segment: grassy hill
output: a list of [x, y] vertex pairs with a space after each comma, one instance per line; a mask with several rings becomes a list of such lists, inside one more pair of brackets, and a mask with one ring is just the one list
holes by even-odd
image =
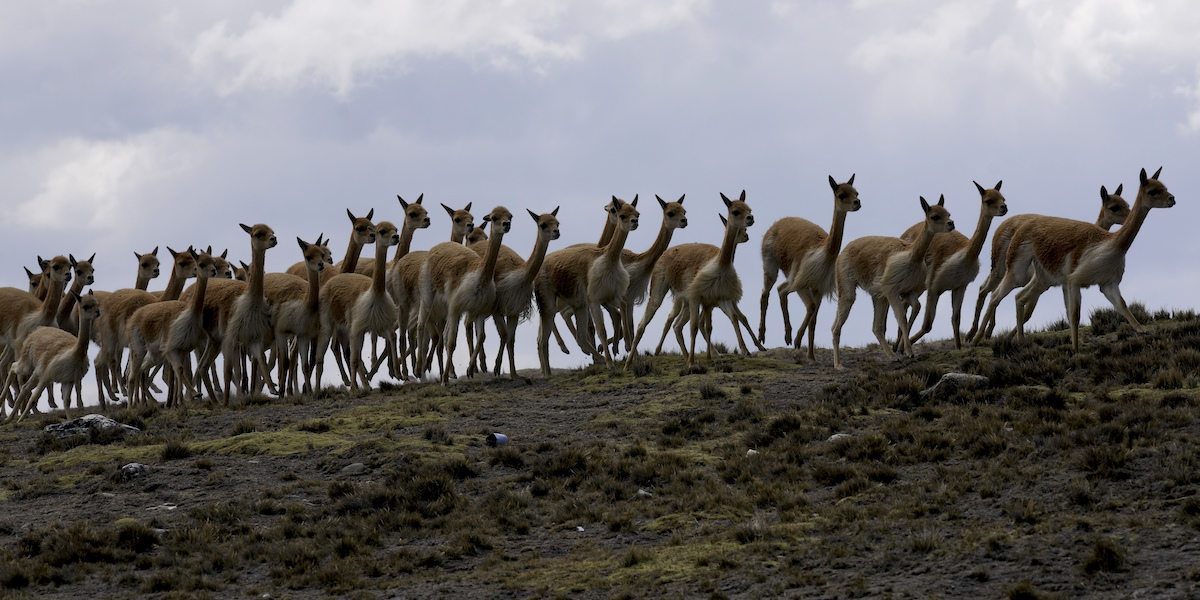
[[[63, 444], [40, 431], [60, 413], [0, 428], [0, 590], [17, 597], [382, 597], [745, 598], [962, 597], [1056, 598], [1196, 597], [1200, 583], [1200, 319], [1193, 312], [1145, 314], [1148, 332], [1137, 332], [1100, 310], [1078, 356], [1061, 330], [957, 352], [944, 341], [918, 345], [918, 359], [889, 363], [876, 348], [851, 351], [846, 372], [833, 372], [828, 351], [813, 365], [786, 348], [747, 357], [723, 355], [697, 372], [683, 373], [681, 356], [651, 357], [631, 374], [594, 367], [550, 378], [405, 385], [354, 398], [328, 389], [317, 397], [254, 400], [228, 410], [198, 403], [183, 410], [117, 410], [110, 416], [143, 429], [140, 435]], [[948, 371], [987, 375], [990, 385], [951, 393], [920, 394]], [[145, 476], [123, 481], [120, 466], [136, 460], [151, 467]], [[510, 436], [507, 444], [489, 448], [484, 438], [495, 431]]]

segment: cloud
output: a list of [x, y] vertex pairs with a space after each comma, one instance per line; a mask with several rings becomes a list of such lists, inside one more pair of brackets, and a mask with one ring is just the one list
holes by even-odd
[[1013, 3], [996, 2], [912, 0], [890, 6], [867, 0], [860, 0], [853, 6], [865, 22], [865, 37], [849, 55], [850, 64], [882, 79], [878, 93], [890, 100], [908, 100], [908, 108], [926, 106], [936, 111], [981, 87], [1003, 85], [1050, 99], [1078, 90], [1081, 85], [1121, 87], [1142, 71], [1157, 77], [1168, 71], [1190, 70], [1200, 63], [1200, 12], [1187, 0], [1018, 0]]
[[38, 230], [108, 230], [134, 220], [132, 213], [144, 199], [149, 188], [193, 167], [203, 152], [203, 143], [196, 137], [169, 129], [160, 129], [121, 140], [95, 140], [72, 138], [59, 141], [36, 153], [27, 166], [36, 182], [34, 195], [5, 211], [7, 220]]
[[706, 0], [607, 0], [598, 4], [551, 0], [513, 0], [501, 3], [484, 0], [360, 0], [356, 2], [331, 2], [320, 0], [296, 0], [276, 15], [255, 14], [240, 32], [226, 20], [199, 34], [189, 56], [194, 67], [212, 72], [222, 93], [229, 94], [249, 87], [286, 88], [313, 85], [331, 88], [343, 97], [364, 79], [404, 68], [408, 60], [442, 56], [481, 61], [494, 67], [509, 68], [519, 64], [539, 69], [550, 63], [577, 59], [592, 38], [613, 39], [669, 27], [694, 16]]
[[1184, 122], [1179, 125], [1180, 132], [1186, 135], [1195, 134], [1200, 131], [1200, 67], [1197, 70], [1198, 75], [1196, 83], [1192, 85], [1179, 86], [1175, 91], [1178, 94], [1183, 96], [1188, 99], [1190, 104], [1189, 111], [1185, 118]]

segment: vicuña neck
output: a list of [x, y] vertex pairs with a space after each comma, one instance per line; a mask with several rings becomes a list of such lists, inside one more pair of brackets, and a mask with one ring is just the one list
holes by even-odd
[[923, 263], [926, 254], [930, 246], [935, 234], [928, 226], [928, 221], [921, 232], [921, 235], [912, 243], [911, 247], [910, 262], [915, 263]]
[[341, 273], [354, 273], [360, 257], [362, 245], [357, 243], [352, 234], [346, 254], [343, 260]]
[[596, 247], [601, 248], [610, 243], [617, 229], [616, 225], [612, 219], [606, 218], [604, 227]]
[[178, 269], [173, 268], [166, 288], [160, 297], [160, 300], [167, 301], [177, 300], [182, 293], [186, 277], [178, 273]]
[[204, 297], [206, 293], [209, 277], [201, 273], [197, 279], [196, 287], [191, 309], [193, 315], [198, 315], [202, 314], [204, 303]]
[[377, 235], [376, 240], [375, 263], [376, 267], [372, 272], [372, 289], [378, 294], [384, 293], [386, 285], [386, 273], [387, 269], [383, 267], [387, 261], [387, 257], [388, 245], [384, 243], [383, 238]]
[[71, 293], [64, 294], [58, 306], [58, 310], [56, 316], [56, 322], [61, 329], [70, 319], [72, 311], [76, 303], [76, 294], [81, 293], [85, 284], [82, 277], [76, 277], [71, 287]]
[[536, 277], [542, 264], [547, 251], [550, 239], [548, 235], [539, 235], [534, 248], [529, 258], [522, 266], [523, 271], [522, 278], [523, 285], [531, 285]]
[[609, 260], [620, 260], [623, 249], [629, 235], [630, 231], [624, 228], [617, 228], [608, 244], [603, 247], [603, 256]]
[[307, 293], [305, 299], [305, 305], [311, 315], [319, 312], [319, 299], [321, 283], [320, 271], [310, 268], [307, 269], [308, 279], [308, 284]]
[[1115, 242], [1122, 253], [1127, 252], [1131, 246], [1151, 208], [1144, 199], [1144, 188], [1139, 190], [1138, 195], [1128, 217], [1115, 234]]
[[732, 265], [737, 244], [737, 240], [740, 233], [740, 228], [735, 226], [730, 222], [727, 226], [722, 245], [718, 257], [720, 267], [726, 268]]
[[148, 289], [150, 278], [147, 276], [143, 275], [139, 268], [139, 272], [136, 279], [134, 289], [142, 290], [144, 291]]
[[977, 259], [981, 253], [987, 237], [993, 217], [985, 211], [981, 211], [975, 232], [969, 241], [967, 249], [967, 258], [972, 260]]
[[42, 311], [43, 322], [49, 322], [57, 316], [56, 314], [63, 296], [65, 282], [52, 280], [51, 278], [46, 298], [43, 300]]
[[656, 238], [656, 239], [650, 248], [644, 252], [636, 255], [628, 262], [635, 263], [640, 263], [645, 262], [651, 264], [655, 263], [668, 248], [673, 235], [674, 227], [669, 227], [665, 219]]
[[[266, 249], [252, 246], [252, 253], [253, 261], [250, 266], [250, 272], [248, 275], [248, 290], [252, 298], [265, 298], [264, 289], [264, 266]], [[351, 270], [345, 272], [354, 272]]]
[[494, 279], [495, 271], [502, 240], [504, 233], [503, 228], [500, 224], [496, 223], [492, 233], [492, 237], [489, 238], [487, 252], [485, 256], [480, 281], [491, 281]]
[[835, 206], [833, 221], [826, 240], [825, 247], [826, 252], [831, 256], [835, 257], [840, 252], [843, 241], [844, 228], [847, 212], [839, 209]]
[[396, 251], [391, 264], [398, 262], [401, 258], [409, 253], [412, 239], [415, 229], [406, 224], [401, 231], [400, 238]]
[[83, 315], [81, 311], [77, 340], [73, 350], [73, 357], [77, 360], [86, 360], [88, 347], [90, 340], [90, 332], [92, 321], [92, 317]]

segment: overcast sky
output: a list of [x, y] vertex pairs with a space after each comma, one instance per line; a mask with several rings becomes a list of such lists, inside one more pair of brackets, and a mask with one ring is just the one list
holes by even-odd
[[[843, 182], [854, 172], [863, 207], [847, 219], [846, 238], [898, 234], [922, 217], [917, 197], [947, 196], [946, 206], [965, 235], [973, 232], [980, 204], [972, 179], [988, 187], [1001, 179], [1011, 214], [1031, 212], [1094, 220], [1101, 186], [1124, 185], [1132, 203], [1139, 169], [1163, 167], [1161, 179], [1179, 199], [1176, 208], [1152, 211], [1129, 255], [1122, 291], [1127, 299], [1156, 307], [1195, 307], [1200, 284], [1197, 200], [1200, 129], [1200, 12], [1190, 0], [900, 0], [733, 2], [694, 0], [294, 1], [269, 2], [135, 3], [93, 1], [9, 3], [0, 6], [0, 194], [1, 284], [25, 288], [24, 266], [34, 267], [36, 255], [96, 255], [98, 290], [132, 286], [135, 250], [212, 244], [248, 261], [248, 241], [237, 223], [269, 223], [282, 241], [267, 257], [268, 270], [281, 270], [301, 257], [293, 238], [330, 237], [339, 257], [349, 236], [345, 209], [399, 222], [398, 194], [412, 200], [424, 192], [434, 225], [414, 236], [414, 250], [443, 241], [450, 226], [438, 202], [458, 208], [472, 201], [478, 217], [497, 204], [544, 213], [561, 204], [562, 245], [597, 239], [607, 198], [642, 196], [643, 223], [627, 244], [638, 252], [651, 244], [662, 218], [652, 196], [687, 196], [690, 224], [674, 241], [720, 243], [720, 194], [746, 193], [757, 220], [736, 261], [745, 292], [741, 306], [757, 327], [761, 234], [781, 216], [802, 216], [828, 228], [833, 212], [827, 175]], [[842, 337], [850, 346], [871, 342], [869, 300], [861, 295]], [[518, 217], [505, 242], [524, 256], [534, 243], [534, 225]], [[520, 334], [522, 367], [536, 366], [535, 324], [525, 324]], [[1033, 318], [1040, 324], [1062, 317], [1061, 295], [1051, 291]], [[824, 306], [818, 326], [818, 346], [829, 347], [833, 305]], [[773, 296], [768, 346], [783, 344], [777, 299]], [[949, 336], [948, 294], [933, 336]], [[1107, 301], [1093, 288], [1084, 292], [1085, 312]], [[579, 365], [577, 354], [553, 358], [556, 367]], [[1002, 328], [1013, 321], [1011, 300], [1000, 309]], [[718, 326], [717, 337], [732, 344], [731, 330]], [[802, 305], [792, 296], [793, 314], [802, 319]]]

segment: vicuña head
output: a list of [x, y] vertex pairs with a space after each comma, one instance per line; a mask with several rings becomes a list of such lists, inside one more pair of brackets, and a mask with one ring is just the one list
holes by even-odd
[[444, 204], [441, 205], [452, 219], [452, 233], [451, 237], [452, 241], [461, 241], [471, 234], [475, 227], [472, 214], [470, 212], [473, 203], [468, 203], [462, 210], [455, 210]]
[[421, 204], [424, 198], [422, 193], [416, 201], [410, 204], [397, 194], [397, 197], [405, 213], [405, 228], [412, 230], [424, 228], [428, 228], [431, 222], [426, 209]]
[[853, 212], [861, 209], [861, 202], [857, 191], [853, 186], [855, 175], [853, 173], [846, 183], [838, 184], [831, 174], [828, 178], [829, 183], [834, 193], [836, 210], [846, 212]]

